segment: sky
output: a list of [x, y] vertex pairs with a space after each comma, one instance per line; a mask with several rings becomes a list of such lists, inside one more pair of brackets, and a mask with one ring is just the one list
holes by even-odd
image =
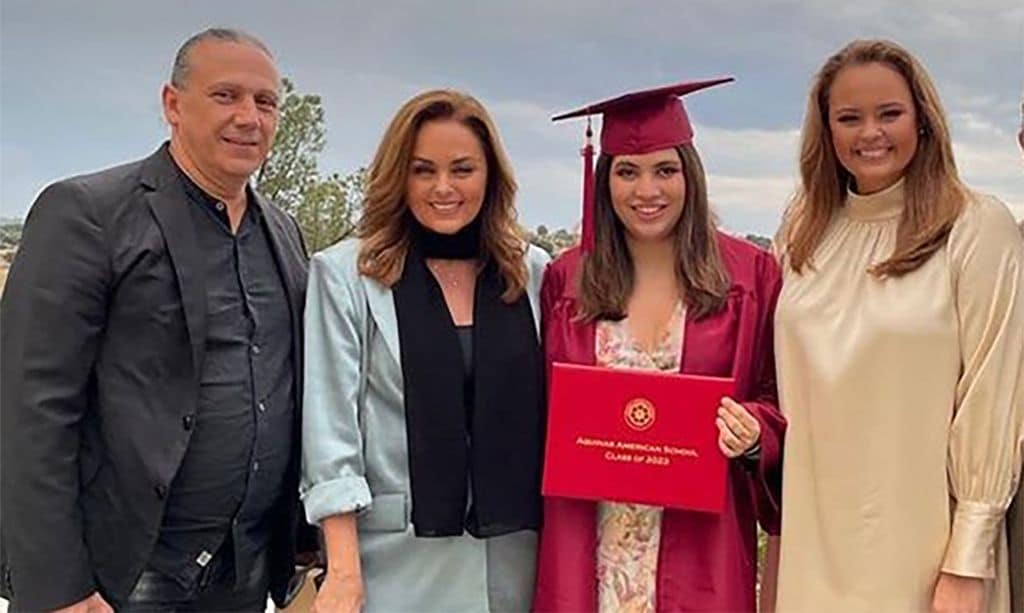
[[167, 137], [158, 96], [178, 46], [190, 35], [209, 26], [239, 27], [257, 35], [273, 50], [281, 73], [293, 81], [300, 92], [320, 94], [325, 112], [328, 144], [320, 160], [321, 171], [346, 173], [368, 163], [388, 121], [404, 101], [424, 88], [455, 87], [477, 96], [494, 116], [518, 178], [520, 220], [528, 226], [573, 227], [579, 218], [582, 121], [551, 123], [551, 115], [627, 91], [692, 79], [732, 74], [738, 81], [687, 97], [687, 105], [708, 175], [710, 200], [726, 229], [772, 235], [795, 184], [799, 132], [811, 77], [827, 57], [853, 38], [882, 37], [898, 41], [922, 59], [937, 85], [951, 124], [958, 165], [969, 186], [1001, 197], [1019, 219], [1024, 217], [1024, 164], [1015, 140], [1024, 85], [1024, 3], [1020, 0], [858, 0], [854, 1], [716, 0], [613, 2], [599, 0], [405, 1], [122, 0], [2, 0], [0, 7], [0, 217], [23, 217], [39, 190], [54, 180], [147, 156]]

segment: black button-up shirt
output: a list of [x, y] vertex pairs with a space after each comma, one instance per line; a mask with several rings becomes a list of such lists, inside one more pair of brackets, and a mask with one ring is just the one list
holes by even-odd
[[193, 431], [182, 463], [170, 488], [159, 538], [149, 566], [178, 580], [183, 586], [191, 586], [214, 555], [233, 556], [236, 580], [240, 581], [250, 573], [255, 554], [269, 545], [273, 509], [285, 494], [284, 481], [291, 454], [294, 402], [294, 377], [290, 307], [262, 214], [252, 194], [236, 233], [231, 232], [226, 206], [207, 194], [180, 172], [185, 189], [203, 257], [207, 302], [205, 355], [200, 372], [201, 381], [197, 414], [184, 416], [182, 428]]

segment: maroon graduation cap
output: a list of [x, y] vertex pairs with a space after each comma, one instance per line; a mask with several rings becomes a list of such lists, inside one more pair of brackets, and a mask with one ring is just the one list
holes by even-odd
[[589, 120], [591, 115], [602, 114], [603, 118], [600, 140], [601, 152], [610, 155], [629, 155], [642, 154], [690, 143], [693, 138], [693, 129], [683, 104], [679, 97], [706, 88], [733, 81], [733, 77], [722, 77], [713, 79], [687, 82], [628, 93], [572, 111], [554, 116], [553, 121], [586, 116], [588, 120], [585, 145], [581, 151], [584, 160], [582, 245], [584, 252], [591, 252], [594, 244], [594, 197], [592, 133]]

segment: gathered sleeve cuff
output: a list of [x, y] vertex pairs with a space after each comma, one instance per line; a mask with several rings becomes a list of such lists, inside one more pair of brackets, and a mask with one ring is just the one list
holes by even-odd
[[990, 579], [995, 577], [995, 556], [996, 546], [1001, 530], [1005, 507], [980, 503], [965, 502], [958, 505], [954, 514], [951, 536], [942, 568], [943, 572], [968, 577], [976, 577]]
[[969, 204], [949, 237], [949, 256], [955, 292], [961, 351], [961, 375], [957, 385], [955, 411], [950, 429], [948, 459], [948, 477], [955, 506], [950, 537], [941, 571], [966, 577], [995, 578], [995, 555], [1004, 516], [1020, 481], [1024, 412], [1024, 248], [1010, 212], [994, 198], [980, 197]]
[[365, 476], [365, 466], [359, 404], [364, 376], [364, 347], [369, 314], [365, 296], [358, 291], [358, 274], [355, 269], [354, 250], [346, 251], [344, 243], [315, 255], [311, 260], [305, 314], [305, 347], [302, 430], [302, 471], [300, 490], [308, 522], [315, 524], [327, 516], [360, 510], [370, 505], [371, 495]]

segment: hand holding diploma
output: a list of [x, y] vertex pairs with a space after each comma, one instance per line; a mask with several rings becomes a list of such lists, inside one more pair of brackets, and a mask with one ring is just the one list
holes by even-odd
[[723, 454], [730, 459], [738, 457], [753, 449], [760, 442], [761, 432], [760, 423], [748, 410], [728, 396], [722, 398], [717, 414], [716, 423], [719, 431], [718, 444]]

